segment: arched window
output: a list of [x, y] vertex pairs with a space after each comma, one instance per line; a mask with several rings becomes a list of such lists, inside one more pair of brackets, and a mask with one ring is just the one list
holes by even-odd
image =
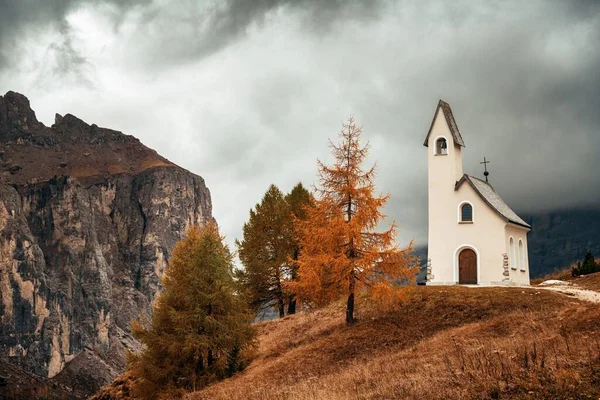
[[447, 143], [446, 139], [442, 137], [436, 140], [435, 150], [435, 154], [438, 155], [446, 155], [448, 154]]
[[516, 269], [516, 261], [515, 246], [514, 241], [512, 237], [511, 236], [509, 242], [510, 260], [509, 259], [511, 268]]
[[473, 222], [473, 210], [472, 205], [468, 203], [464, 203], [460, 208], [460, 221], [463, 222]]
[[519, 240], [518, 248], [519, 256], [519, 267], [521, 270], [525, 270], [525, 262], [524, 247], [523, 242], [520, 238]]

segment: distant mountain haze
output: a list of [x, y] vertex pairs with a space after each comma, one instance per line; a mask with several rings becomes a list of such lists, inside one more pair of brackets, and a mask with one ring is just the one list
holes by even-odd
[[581, 261], [588, 249], [598, 258], [600, 254], [600, 208], [596, 209], [585, 209], [559, 210], [524, 217], [533, 227], [528, 237], [531, 278], [541, 277], [555, 270], [565, 268], [577, 261]]

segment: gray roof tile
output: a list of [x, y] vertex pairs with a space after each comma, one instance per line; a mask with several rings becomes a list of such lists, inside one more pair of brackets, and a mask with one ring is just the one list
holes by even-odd
[[504, 219], [515, 224], [531, 229], [531, 226], [524, 221], [502, 200], [498, 194], [490, 184], [485, 182], [478, 178], [466, 174], [455, 184], [455, 191], [459, 188], [463, 182], [467, 181], [485, 202]]
[[424, 146], [428, 146], [428, 140], [436, 118], [439, 111], [441, 109], [448, 125], [454, 141], [457, 144], [464, 147], [465, 145], [453, 115], [450, 105], [442, 100], [439, 100], [432, 122], [427, 135], [424, 142]]

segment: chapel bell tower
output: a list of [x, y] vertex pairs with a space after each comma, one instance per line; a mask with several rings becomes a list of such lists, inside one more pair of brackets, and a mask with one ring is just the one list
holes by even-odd
[[[444, 247], [446, 226], [455, 223], [456, 215], [455, 205], [453, 201], [455, 185], [463, 175], [463, 170], [461, 154], [461, 149], [465, 146], [456, 123], [449, 104], [440, 100], [424, 143], [427, 148], [428, 160], [428, 211], [429, 215], [428, 238], [428, 261], [435, 263], [436, 254], [440, 253]], [[437, 261], [439, 266], [441, 254]]]

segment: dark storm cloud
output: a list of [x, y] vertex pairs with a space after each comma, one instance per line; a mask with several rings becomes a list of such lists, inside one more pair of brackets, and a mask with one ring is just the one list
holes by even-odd
[[73, 0], [49, 0], [45, 1], [25, 0], [2, 0], [0, 3], [1, 14], [0, 12], [0, 29], [2, 42], [5, 42], [9, 37], [23, 32], [20, 30], [27, 24], [47, 24], [61, 21], [64, 17], [66, 13], [74, 2]]
[[[316, 180], [316, 157], [328, 161], [327, 138], [335, 139], [341, 122], [353, 113], [372, 146], [370, 160], [379, 162], [377, 188], [392, 195], [385, 212], [399, 223], [403, 242], [414, 237], [422, 245], [426, 236], [427, 182], [426, 150], [422, 145], [439, 98], [450, 102], [466, 144], [463, 154], [464, 172], [482, 177], [482, 157], [490, 158], [491, 182], [505, 200], [519, 213], [600, 205], [600, 111], [600, 1], [516, 1], [489, 2], [403, 1], [232, 0], [219, 2], [187, 1], [153, 1], [138, 5], [98, 0], [62, 1], [8, 3], [0, 0], [4, 12], [0, 14], [0, 68], [12, 75], [0, 81], [0, 92], [23, 87], [40, 115], [71, 112], [89, 121], [133, 134], [175, 162], [203, 176], [212, 192], [216, 218], [230, 239], [238, 237], [247, 213], [272, 182], [287, 191], [300, 179], [308, 186]], [[59, 39], [45, 51], [53, 55], [53, 69], [37, 71], [40, 78], [30, 85], [18, 67], [20, 39], [34, 36], [49, 27], [60, 33]], [[114, 10], [108, 17], [114, 27], [105, 40], [94, 30], [84, 41], [65, 18], [78, 7], [98, 8], [108, 3]], [[67, 85], [49, 90], [42, 82], [63, 74], [72, 76]], [[89, 91], [92, 71], [97, 71], [98, 86]], [[94, 48], [88, 52], [82, 42]]]
[[146, 48], [146, 56], [150, 58], [155, 66], [162, 67], [187, 61], [195, 61], [203, 57], [209, 56], [244, 36], [252, 26], [263, 27], [271, 14], [284, 10], [295, 13], [301, 19], [306, 34], [322, 34], [328, 30], [331, 25], [341, 20], [357, 20], [366, 21], [377, 17], [386, 1], [381, 0], [225, 0], [208, 5], [204, 2], [173, 3], [166, 7], [149, 7], [143, 11], [142, 23], [139, 28], [139, 37], [151, 37], [151, 45]]
[[[520, 10], [524, 14], [504, 21], [495, 15], [487, 15], [484, 22], [474, 22], [465, 14], [460, 22], [469, 28], [461, 34], [461, 29], [445, 30], [445, 23], [437, 27], [445, 33], [435, 37], [448, 44], [448, 54], [441, 52], [434, 62], [438, 67], [428, 68], [428, 63], [414, 65], [415, 69], [426, 67], [421, 72], [413, 73], [414, 85], [400, 77], [397, 86], [411, 93], [414, 97], [395, 101], [384, 112], [390, 115], [394, 107], [399, 107], [398, 120], [404, 120], [410, 132], [406, 145], [417, 149], [428, 128], [438, 97], [450, 101], [466, 144], [462, 155], [466, 173], [482, 177], [483, 168], [479, 163], [486, 155], [491, 161], [491, 182], [510, 205], [519, 212], [532, 213], [559, 208], [600, 206], [600, 170], [595, 167], [600, 146], [600, 120], [598, 110], [600, 102], [600, 21], [597, 7], [586, 8], [586, 12], [553, 2], [554, 6], [539, 12], [530, 9]], [[408, 193], [400, 191], [400, 199], [392, 200], [390, 214], [415, 226], [424, 226], [418, 221], [425, 221], [426, 185], [423, 152], [409, 158], [422, 165], [410, 175], [422, 178], [409, 185], [402, 184], [403, 177], [382, 174], [385, 187], [411, 189]], [[415, 206], [415, 192], [419, 194], [421, 207]], [[407, 204], [416, 210], [406, 211]], [[409, 136], [421, 132], [418, 138]], [[381, 119], [386, 119], [386, 115], [377, 115]]]
[[0, 0], [0, 35], [2, 42], [26, 33], [26, 29], [37, 26], [42, 28], [48, 25], [55, 24], [63, 24], [67, 13], [76, 7], [86, 4], [109, 4], [114, 6], [122, 11], [140, 4], [147, 4], [149, 1], [141, 0]]
[[69, 28], [66, 22], [66, 17], [69, 12], [78, 7], [88, 4], [106, 4], [116, 7], [115, 22], [120, 20], [119, 16], [128, 9], [139, 4], [148, 4], [146, 0], [0, 0], [0, 72], [4, 68], [18, 65], [21, 60], [20, 55], [19, 41], [33, 34], [43, 32], [52, 28], [57, 30], [60, 34], [60, 39], [55, 43], [50, 44], [46, 51], [58, 60], [52, 71], [55, 75], [68, 74], [73, 74], [79, 77], [84, 84], [87, 80], [84, 70], [85, 60], [73, 47], [69, 35]]
[[[459, 111], [459, 121], [467, 137], [466, 154], [491, 155], [496, 161], [491, 165], [495, 183], [516, 208], [530, 212], [572, 205], [600, 205], [600, 172], [592, 166], [600, 144], [600, 115], [597, 111], [600, 100], [600, 48], [593, 43], [600, 43], [599, 7], [590, 7], [577, 20], [570, 14], [545, 16], [552, 26], [533, 20], [504, 34], [505, 38], [492, 36], [485, 57], [477, 56], [477, 52], [486, 47], [484, 43], [475, 42], [460, 51], [469, 64], [457, 59], [448, 66], [456, 82], [466, 86], [460, 90], [465, 97], [451, 98]], [[466, 166], [473, 170], [480, 170], [476, 159], [470, 158]], [[455, 88], [445, 92], [451, 94], [459, 91]]]
[[40, 1], [22, 0], [0, 0], [0, 69], [9, 65], [12, 59], [18, 58], [16, 44], [16, 40], [23, 37], [28, 34], [29, 29], [43, 27], [55, 24], [61, 24], [65, 14], [73, 2], [72, 0], [53, 0], [38, 2]]
[[347, 18], [365, 20], [373, 18], [379, 14], [383, 1], [379, 0], [262, 0], [249, 1], [244, 0], [229, 0], [224, 7], [215, 11], [211, 19], [211, 27], [215, 32], [215, 36], [229, 38], [237, 36], [253, 23], [263, 24], [266, 16], [269, 12], [280, 7], [289, 7], [296, 11], [304, 11], [306, 15], [306, 21], [309, 30], [321, 31], [326, 29], [332, 23], [340, 19]]
[[[414, 32], [400, 30], [400, 34], [412, 34], [409, 41], [400, 37], [401, 45], [389, 40], [390, 46], [372, 43], [376, 50], [371, 54], [367, 43], [346, 46], [360, 56], [340, 69], [314, 71], [315, 86], [319, 74], [332, 74], [343, 88], [338, 99], [344, 109], [360, 115], [359, 122], [365, 125], [365, 138], [379, 138], [383, 145], [372, 150], [372, 158], [379, 161], [379, 188], [393, 194], [386, 213], [422, 240], [425, 233], [426, 197], [426, 179], [425, 150], [421, 144], [440, 96], [451, 103], [467, 145], [463, 158], [466, 173], [482, 177], [481, 161], [485, 155], [491, 160], [491, 181], [500, 193], [517, 211], [531, 213], [560, 208], [600, 206], [600, 169], [596, 168], [600, 138], [600, 37], [599, 9], [595, 4], [581, 3], [540, 3], [514, 9], [515, 13], [507, 15], [502, 3], [494, 3], [477, 13], [467, 8], [439, 4], [434, 14], [419, 9], [396, 22], [399, 26], [413, 17], [417, 19]], [[255, 82], [254, 91], [265, 94], [264, 98], [254, 98], [252, 109], [264, 117], [268, 129], [283, 133], [281, 139], [298, 151], [312, 151], [300, 142], [296, 148], [294, 135], [301, 133], [289, 127], [290, 112], [284, 108], [288, 101], [272, 102], [277, 91], [287, 90], [292, 102], [304, 103], [304, 92], [297, 89], [298, 79], [289, 75], [288, 83], [272, 87], [269, 82]], [[286, 163], [276, 152], [268, 154], [278, 162], [254, 164], [246, 146], [232, 146], [227, 151], [226, 158], [241, 167], [236, 171], [240, 181], [246, 181], [253, 172], [264, 176], [276, 163]], [[332, 55], [317, 53], [326, 63], [343, 54], [331, 47]], [[384, 87], [378, 90], [371, 76], [383, 75]], [[331, 46], [355, 39], [350, 36], [333, 42]], [[336, 126], [329, 121], [330, 138], [335, 136]], [[366, 24], [365, 30], [376, 29], [379, 21]], [[257, 137], [253, 148], [270, 139]], [[348, 116], [338, 109], [338, 121]], [[379, 63], [366, 60], [371, 57], [380, 57]], [[216, 153], [215, 162], [224, 162]], [[228, 142], [235, 143], [235, 137], [229, 137]]]
[[242, 36], [252, 24], [262, 26], [270, 12], [283, 8], [288, 8], [302, 15], [307, 32], [322, 33], [333, 23], [341, 19], [357, 19], [364, 20], [375, 18], [380, 11], [384, 0], [230, 0], [216, 2], [212, 4], [190, 1], [181, 2], [177, 1], [166, 4], [155, 4], [149, 0], [0, 0], [0, 69], [19, 63], [19, 50], [15, 42], [33, 30], [43, 30], [53, 26], [61, 32], [60, 42], [52, 44], [48, 49], [58, 61], [51, 72], [55, 75], [73, 75], [80, 84], [92, 85], [86, 74], [86, 61], [72, 46], [68, 27], [65, 20], [68, 13], [79, 7], [87, 5], [111, 5], [118, 10], [112, 15], [116, 30], [128, 10], [139, 5], [142, 16], [138, 32], [138, 40], [150, 39], [144, 56], [152, 61], [146, 68], [170, 66], [177, 63], [196, 60], [214, 53]]

